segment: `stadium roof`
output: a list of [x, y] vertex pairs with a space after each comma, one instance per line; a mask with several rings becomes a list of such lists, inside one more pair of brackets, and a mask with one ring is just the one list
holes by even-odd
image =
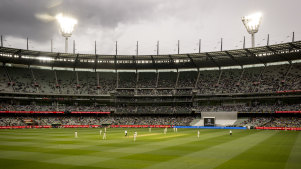
[[37, 51], [3, 47], [0, 47], [0, 62], [7, 63], [30, 65], [34, 65], [55, 67], [78, 68], [109, 69], [160, 69], [195, 68], [208, 68], [213, 67], [236, 66], [255, 64], [265, 64], [271, 62], [276, 62], [296, 60], [301, 59], [301, 41], [293, 42], [274, 45], [243, 49], [212, 52], [182, 54], [158, 55], [107, 55], [60, 53]]

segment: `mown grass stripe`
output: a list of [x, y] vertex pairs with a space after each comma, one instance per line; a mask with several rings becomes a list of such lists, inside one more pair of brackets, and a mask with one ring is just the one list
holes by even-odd
[[[80, 165], [88, 164], [89, 163], [102, 161], [101, 158], [105, 161], [119, 157], [126, 156], [132, 154], [132, 150], [128, 153], [118, 152], [106, 152], [106, 150], [112, 151], [112, 144], [109, 143], [116, 141], [114, 140], [103, 141], [97, 140], [95, 142], [96, 145], [89, 145], [90, 141], [85, 139], [81, 142], [74, 141], [74, 138], [69, 138], [75, 142], [62, 142], [59, 145], [57, 141], [53, 142], [42, 142], [34, 144], [16, 145], [0, 145], [0, 151], [3, 156], [1, 158], [23, 160], [25, 159], [30, 161], [49, 162], [54, 162], [59, 164]], [[142, 142], [139, 144], [134, 143], [130, 140], [125, 139], [121, 142], [117, 142], [113, 143], [113, 148], [121, 149], [119, 147], [125, 147], [130, 148], [143, 145], [144, 144], [149, 144], [149, 142], [140, 141]], [[99, 157], [98, 160], [87, 161], [87, 163], [80, 164], [79, 162], [72, 160], [67, 160], [78, 156], [83, 159], [87, 158], [88, 159], [94, 156]], [[165, 138], [169, 141], [163, 140], [165, 141], [150, 142], [150, 143], [155, 145], [163, 143], [167, 144], [170, 140], [179, 145], [183, 139], [175, 138]], [[207, 135], [214, 138], [214, 134], [219, 133], [224, 133], [224, 131], [219, 131], [213, 132], [207, 131], [203, 131], [204, 137]], [[190, 140], [192, 136], [191, 134], [191, 130], [181, 131], [183, 132], [190, 133], [190, 136], [184, 138]], [[119, 138], [121, 130], [113, 137]], [[83, 148], [88, 148], [91, 150], [80, 150]], [[105, 150], [99, 151], [99, 149], [102, 149], [105, 148]], [[134, 148], [135, 149], [139, 149], [142, 147]], [[23, 139], [21, 137], [16, 140]], [[38, 139], [41, 136], [37, 136]], [[149, 151], [148, 149], [143, 151]], [[172, 134], [177, 134], [175, 133], [169, 133]], [[153, 135], [149, 137], [154, 137]], [[22, 143], [27, 143], [26, 141]], [[30, 143], [32, 141], [27, 141]], [[106, 144], [102, 144], [105, 142]], [[102, 158], [107, 157], [109, 158]], [[68, 144], [71, 143], [71, 145]], [[65, 148], [68, 147], [68, 149]]]
[[[146, 153], [150, 151], [159, 150], [159, 152], [161, 148], [167, 148], [171, 146], [175, 146], [184, 144], [188, 144], [193, 140], [198, 142], [198, 141], [215, 138], [216, 137], [223, 136], [227, 134], [228, 133], [223, 130], [222, 131], [211, 133], [209, 133], [202, 135], [200, 139], [198, 139], [194, 136], [187, 137], [184, 139], [170, 140], [170, 142], [160, 142], [151, 143], [157, 146], [145, 146], [145, 144], [142, 148], [141, 145], [137, 146], [127, 147], [128, 151], [123, 148], [120, 150], [112, 152], [110, 148], [106, 153], [111, 153], [118, 154], [116, 157], [106, 161], [102, 161], [102, 166], [109, 167], [109, 166], [105, 164], [109, 164], [114, 163], [119, 160], [123, 161], [128, 158], [125, 158], [130, 155], [134, 155], [138, 153], [136, 151]], [[144, 167], [146, 163], [149, 163], [147, 159], [136, 158], [128, 159], [128, 160], [133, 160], [133, 161], [132, 165], [139, 166], [142, 161]], [[103, 155], [103, 152], [100, 152], [91, 154], [87, 155], [90, 156], [94, 155], [96, 156]], [[90, 166], [97, 166], [100, 164], [96, 163], [94, 163], [89, 165]], [[131, 145], [135, 145], [132, 142]], [[243, 132], [241, 131], [240, 131], [236, 133]]]
[[170, 160], [195, 152], [215, 146], [221, 144], [231, 141], [233, 141], [233, 139], [241, 138], [242, 137], [247, 136], [247, 134], [243, 132], [237, 132], [235, 133], [235, 137], [231, 137], [226, 133], [222, 133], [224, 134], [216, 137], [206, 139], [205, 140], [203, 136], [200, 136], [203, 138], [194, 140], [193, 141], [178, 145], [171, 146], [165, 147], [144, 153], [135, 154], [125, 157], [122, 158], [127, 159], [137, 159], [149, 161], [157, 161], [161, 162]]
[[[192, 141], [197, 139], [195, 135], [191, 135], [185, 136], [185, 137], [181, 135], [181, 138], [179, 138], [173, 137], [164, 141], [153, 141], [146, 144], [141, 141], [141, 143], [137, 138], [137, 142], [133, 144], [133, 142], [132, 140], [130, 144], [128, 144], [132, 146], [124, 147], [122, 147], [118, 149], [114, 149], [108, 151], [112, 152], [128, 152], [130, 151], [134, 153], [143, 153], [149, 151], [155, 150], [156, 149], [160, 149], [166, 147], [174, 146], [184, 144]], [[218, 131], [220, 132], [209, 133], [205, 133], [201, 136], [200, 140], [204, 140], [210, 138], [217, 137], [223, 135], [225, 135], [226, 131], [222, 130]], [[156, 138], [155, 135], [154, 138]]]
[[[58, 168], [67, 169], [81, 169], [84, 167], [80, 166], [67, 165], [52, 163], [50, 163], [35, 161], [17, 160], [15, 159], [0, 159], [0, 162], [1, 166], [5, 166], [6, 169], [13, 168], [21, 169], [19, 168], [26, 169], [60, 169]], [[100, 166], [96, 167], [91, 167], [85, 166], [85, 169], [107, 169]]]
[[301, 133], [299, 132], [298, 131], [298, 135], [295, 141], [294, 146], [293, 146], [289, 157], [287, 161], [286, 166], [285, 168], [288, 169], [300, 169], [301, 167]]
[[293, 145], [296, 139], [296, 135], [293, 133], [288, 131], [288, 132], [279, 131], [274, 135], [252, 147], [244, 152], [233, 158], [221, 165], [217, 167], [217, 169], [230, 168], [237, 168], [252, 169], [256, 168], [275, 169], [282, 169], [284, 168], [289, 155]]
[[[101, 162], [102, 166], [106, 167], [110, 167], [112, 163], [122, 163], [126, 161], [131, 161], [130, 165], [125, 168], [131, 168], [131, 166], [134, 166], [147, 167], [154, 164], [154, 162], [160, 162], [168, 160], [175, 158], [177, 158], [182, 155], [180, 155], [174, 155], [174, 153], [166, 154], [162, 153], [168, 151], [168, 147], [169, 148], [175, 152], [179, 152], [179, 154], [183, 153], [182, 156], [183, 155], [186, 154], [182, 151], [177, 150], [177, 147], [180, 147], [184, 145], [189, 145], [192, 143], [196, 143], [200, 145], [202, 141], [212, 140], [227, 136], [227, 131], [223, 130], [222, 131], [213, 133], [213, 134], [208, 133], [203, 135], [198, 139], [194, 136], [194, 135], [184, 139], [183, 138], [181, 142], [178, 138], [178, 140], [173, 140], [176, 142], [170, 142], [163, 145], [161, 141], [159, 146], [156, 142], [157, 146], [147, 147], [134, 147], [135, 149], [138, 148], [136, 151], [130, 150], [131, 154], [130, 156], [125, 156], [110, 160]], [[99, 165], [96, 162], [95, 164], [91, 164], [91, 166]], [[237, 131], [237, 134], [242, 132], [244, 131]], [[128, 151], [122, 150], [126, 152]], [[189, 153], [191, 152], [187, 152], [185, 153]], [[219, 142], [222, 143], [222, 141]]]
[[191, 153], [175, 159], [153, 165], [147, 168], [151, 169], [152, 168], [185, 168], [189, 165], [189, 168], [197, 168], [208, 169], [213, 168], [219, 165], [240, 154], [245, 151], [251, 147], [256, 145], [260, 142], [274, 135], [278, 131], [272, 132], [267, 132], [263, 131], [261, 132], [256, 132], [255, 134], [251, 134], [244, 137], [236, 138], [232, 141], [221, 144], [199, 151]]
[[[234, 163], [240, 162], [236, 158], [246, 155], [246, 160], [248, 156], [252, 156], [252, 148], [259, 146], [259, 148], [254, 149], [254, 154], [261, 154], [262, 151], [270, 150], [270, 145], [258, 146], [272, 138], [277, 140], [286, 138], [293, 141], [278, 142], [284, 145], [283, 150], [287, 152], [286, 158], [290, 153], [290, 159], [281, 161], [277, 159], [278, 153], [270, 153], [271, 158], [265, 161], [258, 161], [254, 160], [254, 166], [265, 166], [264, 162], [271, 163], [275, 163], [279, 162], [279, 166], [290, 168], [300, 168], [300, 163], [298, 163], [300, 156], [300, 148], [297, 144], [301, 145], [301, 139], [298, 132], [289, 132], [281, 134], [282, 131], [235, 130], [233, 136], [231, 137], [228, 130], [200, 130], [201, 134], [199, 140], [197, 137], [197, 129], [180, 129], [175, 134], [170, 128], [165, 136], [162, 129], [153, 129], [150, 134], [147, 129], [127, 129], [131, 137], [134, 131], [138, 131], [138, 136], [136, 143], [132, 138], [128, 138], [124, 136], [124, 129], [107, 129], [108, 139], [103, 141], [99, 135], [99, 129], [49, 129], [11, 130], [4, 131], [0, 130], [0, 168], [8, 169], [13, 168], [87, 168], [95, 169], [100, 168], [188, 168], [208, 168], [221, 167], [229, 162]], [[79, 132], [79, 138], [75, 139], [74, 134], [75, 130]], [[295, 135], [296, 141], [288, 136], [288, 133]], [[28, 167], [25, 165], [32, 165], [35, 167]], [[140, 138], [139, 135], [144, 135]]]

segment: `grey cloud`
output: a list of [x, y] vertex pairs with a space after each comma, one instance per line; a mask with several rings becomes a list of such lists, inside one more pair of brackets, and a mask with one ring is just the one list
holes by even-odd
[[45, 1], [31, 0], [21, 1], [23, 0], [1, 0], [0, 7], [0, 24], [1, 22], [0, 30], [0, 34], [7, 35], [22, 38], [26, 38], [27, 36], [38, 41], [42, 41], [49, 38], [52, 35], [48, 34], [55, 29], [55, 26], [46, 24], [37, 20], [34, 15], [42, 11], [46, 11], [45, 5]]
[[[59, 35], [57, 24], [53, 22], [43, 22], [35, 17], [36, 14], [48, 14], [54, 17], [58, 12], [63, 12], [71, 15], [77, 18], [79, 22], [72, 37], [77, 41], [78, 46], [88, 46], [92, 39], [97, 39], [104, 46], [109, 46], [112, 42], [116, 40], [120, 41], [120, 48], [127, 48], [126, 44], [131, 44], [137, 40], [141, 41], [142, 46], [148, 46], [152, 48], [154, 41], [160, 40], [162, 45], [166, 43], [172, 44], [170, 48], [174, 48], [173, 44], [179, 39], [184, 42], [182, 46], [186, 45], [189, 53], [189, 46], [195, 46], [195, 41], [201, 38], [203, 42], [203, 49], [212, 50], [220, 39], [220, 37], [224, 37], [224, 46], [229, 48], [235, 46], [236, 41], [241, 41], [242, 36], [249, 36], [246, 31], [241, 21], [241, 17], [258, 10], [264, 12], [264, 17], [262, 25], [256, 37], [266, 36], [268, 32], [271, 36], [271, 41], [278, 41], [283, 40], [282, 35], [286, 37], [288, 33], [295, 31], [296, 35], [296, 39], [300, 40], [301, 23], [296, 20], [301, 14], [299, 8], [300, 4], [300, 0], [290, 0], [290, 2], [279, 0], [227, 0], [213, 0], [209, 1], [203, 0], [0, 0], [0, 34], [7, 36], [13, 36], [17, 39], [24, 39], [28, 36], [32, 40], [37, 41], [35, 50], [44, 45], [48, 45], [49, 39], [54, 38], [58, 41], [62, 39]], [[112, 49], [102, 49], [107, 51]], [[9, 42], [13, 45], [15, 42]]]
[[91, 25], [100, 25], [104, 27], [108, 27], [111, 28], [116, 27], [120, 23], [136, 22], [142, 19], [146, 19], [152, 15], [157, 4], [150, 0], [109, 0], [111, 1], [105, 0], [96, 0], [78, 1], [77, 3], [73, 3], [73, 1], [69, 0], [63, 2], [63, 4], [60, 8], [66, 9], [72, 13], [76, 14], [79, 20], [83, 24], [80, 26]]
[[84, 0], [77, 1], [67, 0], [62, 1], [54, 0], [50, 1], [42, 0], [1, 0], [0, 7], [0, 21], [1, 25], [0, 30], [0, 34], [8, 35], [20, 38], [24, 38], [29, 37], [35, 41], [42, 42], [50, 39], [53, 35], [57, 33], [57, 25], [53, 23], [42, 22], [35, 17], [36, 14], [47, 13], [51, 15], [55, 15], [60, 12], [64, 12], [75, 16], [79, 21], [78, 29], [82, 31], [90, 27], [95, 27], [114, 28], [120, 23], [134, 23], [147, 18], [151, 16], [156, 6], [156, 1], [146, 0]]

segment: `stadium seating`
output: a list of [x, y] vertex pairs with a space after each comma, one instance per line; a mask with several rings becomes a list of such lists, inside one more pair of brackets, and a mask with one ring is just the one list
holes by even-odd
[[137, 85], [138, 88], [155, 88], [156, 86], [157, 77], [157, 73], [151, 72], [139, 72], [139, 79]]
[[14, 85], [14, 82], [11, 81], [7, 75], [5, 68], [6, 67], [0, 67], [0, 75], [1, 73], [0, 80], [0, 91], [3, 92], [12, 92], [14, 91], [12, 86]]
[[255, 118], [250, 118], [246, 119], [242, 122], [238, 124], [235, 125], [238, 126], [246, 126], [263, 127], [297, 127], [297, 128], [301, 127], [301, 118], [299, 117], [277, 117], [279, 118], [271, 117], [253, 117]]
[[32, 121], [34, 125], [50, 125], [54, 124], [69, 125], [100, 125], [104, 124], [121, 125], [184, 125], [182, 126], [189, 125], [189, 123], [196, 117], [192, 116], [166, 116], [168, 115], [160, 116], [128, 116], [117, 115], [113, 116], [23, 116], [1, 117], [0, 120], [0, 126], [21, 126], [28, 125], [25, 120], [27, 119]]
[[[215, 94], [238, 93], [260, 93], [273, 92], [285, 90], [298, 90], [301, 88], [300, 71], [301, 64], [294, 64], [292, 65], [278, 65], [263, 67], [256, 67], [241, 69], [232, 69], [210, 70], [200, 71], [199, 76], [197, 71], [169, 72], [140, 72], [137, 74], [134, 72], [118, 72], [118, 79], [117, 73], [109, 72], [87, 72], [59, 70], [47, 70], [31, 68], [24, 68], [4, 67], [0, 68], [1, 80], [0, 90], [8, 92], [27, 93], [72, 94], [85, 95], [90, 94], [95, 95], [108, 94], [113, 91], [118, 90], [117, 92], [123, 94], [153, 95], [176, 94], [192, 94], [192, 89], [196, 89], [199, 94]], [[175, 88], [180, 89], [174, 91]], [[133, 89], [140, 89], [135, 91]]]
[[180, 88], [194, 88], [195, 86], [195, 85], [197, 78], [198, 72], [196, 71], [182, 71], [184, 72], [179, 72], [179, 78], [177, 83], [177, 87]]
[[204, 94], [211, 94], [215, 93], [215, 91], [218, 86], [218, 81], [220, 76], [220, 71], [216, 70], [209, 70], [211, 71], [205, 70], [207, 71], [202, 71], [200, 74], [198, 85], [198, 87], [200, 91], [199, 93]]
[[36, 93], [37, 91], [36, 87], [34, 84], [33, 78], [31, 74], [30, 69], [24, 68], [17, 68], [7, 67], [6, 69], [10, 76], [11, 80], [15, 83], [14, 85], [14, 89], [16, 92], [31, 93]]
[[36, 82], [36, 83], [38, 86], [39, 91], [37, 92], [43, 93], [58, 94], [59, 92], [58, 88], [56, 88], [57, 83], [56, 81], [55, 72], [50, 70], [36, 69], [31, 69], [34, 75]]
[[118, 79], [119, 83], [118, 84], [118, 88], [136, 88], [136, 84], [137, 78], [136, 73], [130, 72], [119, 72], [118, 75], [119, 73]]
[[175, 88], [177, 76], [177, 73], [173, 72], [160, 72], [159, 75], [158, 86], [156, 87], [161, 88]]
[[[189, 125], [191, 121], [195, 119], [192, 112], [200, 113], [205, 112], [236, 112], [245, 114], [250, 113], [274, 113], [277, 111], [301, 111], [301, 104], [297, 101], [267, 101], [262, 100], [256, 101], [242, 101], [239, 103], [228, 104], [206, 101], [207, 100], [194, 101], [196, 96], [213, 96], [219, 94], [257, 94], [274, 93], [281, 91], [297, 91], [301, 89], [301, 64], [297, 63], [290, 65], [273, 65], [265, 67], [253, 67], [241, 69], [228, 69], [212, 70], [168, 72], [107, 72], [58, 70], [41, 69], [22, 67], [12, 67], [4, 66], [0, 68], [0, 92], [12, 94], [50, 94], [76, 96], [105, 96], [107, 100], [105, 103], [98, 104], [91, 99], [85, 102], [71, 102], [59, 104], [54, 100], [46, 103], [40, 102], [5, 100], [1, 99], [0, 111], [50, 111], [73, 112], [114, 112], [115, 116], [103, 119], [92, 116], [90, 117], [80, 117], [83, 119], [78, 120], [79, 116], [62, 116], [42, 118], [39, 121], [38, 116], [29, 116], [40, 124], [60, 123], [69, 125], [86, 124], [97, 124], [107, 122], [111, 124], [147, 124], [153, 116], [168, 116], [185, 115], [189, 120], [182, 122], [175, 121], [172, 123], [164, 118], [157, 124], [170, 124]], [[267, 126], [275, 126], [285, 120], [268, 118], [262, 119], [249, 119], [234, 123], [238, 125]], [[2, 125], [21, 125], [23, 116], [17, 118], [7, 117], [5, 115], [0, 117]], [[136, 121], [132, 121], [134, 117], [142, 121], [139, 123]], [[149, 118], [140, 119], [140, 116], [149, 116]], [[292, 122], [287, 125], [292, 127]], [[123, 117], [128, 115], [132, 115], [129, 117]], [[220, 121], [222, 124], [227, 122]]]

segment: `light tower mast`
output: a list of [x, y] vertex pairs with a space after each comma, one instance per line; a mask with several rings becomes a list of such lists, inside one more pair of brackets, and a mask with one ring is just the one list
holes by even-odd
[[77, 20], [73, 18], [65, 16], [64, 15], [60, 13], [61, 14], [56, 15], [56, 19], [58, 22], [60, 26], [60, 31], [63, 37], [65, 37], [65, 53], [69, 52], [68, 51], [68, 38], [71, 37], [72, 33], [74, 29], [74, 27], [77, 23]]
[[249, 34], [251, 34], [252, 47], [255, 47], [255, 33], [257, 33], [259, 29], [259, 27], [261, 23], [262, 18], [262, 14], [258, 12], [259, 13], [251, 14], [252, 15], [242, 17], [242, 21], [246, 28]]

